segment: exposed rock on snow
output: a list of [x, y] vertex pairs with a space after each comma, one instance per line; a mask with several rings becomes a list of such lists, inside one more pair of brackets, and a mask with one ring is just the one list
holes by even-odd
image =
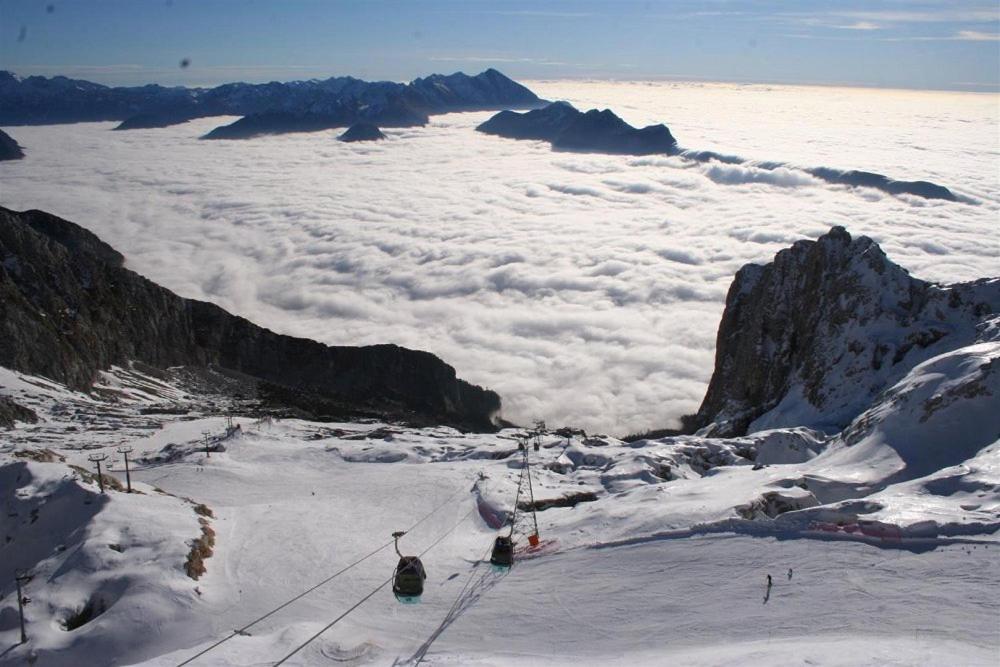
[[242, 375], [270, 402], [299, 407], [314, 415], [383, 415], [420, 422], [448, 423], [476, 429], [491, 429], [501, 404], [497, 394], [457, 379], [453, 368], [431, 354], [390, 345], [359, 347], [331, 347], [308, 340], [279, 335], [232, 315], [212, 304], [182, 298], [123, 267], [122, 256], [87, 230], [39, 210], [19, 213], [0, 208], [0, 365], [63, 382], [77, 389], [92, 388], [101, 370], [136, 360], [160, 369], [174, 366], [219, 367]]
[[836, 433], [867, 407], [880, 392], [895, 383], [916, 365], [932, 357], [976, 342], [983, 333], [976, 330], [1000, 310], [1000, 278], [943, 286], [917, 280], [888, 259], [876, 243], [867, 237], [853, 238], [840, 226], [815, 241], [801, 241], [778, 253], [771, 265], [746, 265], [738, 273], [727, 295], [726, 308], [718, 331], [715, 371], [695, 422], [708, 435], [737, 435], [750, 431], [789, 426], [806, 426]]
[[32, 423], [37, 423], [37, 416], [31, 409], [20, 405], [9, 397], [0, 395], [0, 428], [12, 428], [17, 421]]

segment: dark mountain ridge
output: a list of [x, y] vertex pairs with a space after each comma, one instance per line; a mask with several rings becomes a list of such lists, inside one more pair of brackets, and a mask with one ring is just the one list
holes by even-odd
[[580, 112], [567, 102], [555, 102], [543, 108], [521, 113], [506, 110], [497, 114], [476, 128], [480, 132], [516, 139], [528, 139], [548, 141], [554, 149], [634, 155], [644, 155], [675, 152], [677, 143], [667, 127], [661, 124], [648, 126], [640, 129], [631, 126], [608, 109]]
[[[201, 117], [224, 115], [253, 116], [266, 113], [243, 126], [260, 134], [272, 120], [281, 132], [293, 127], [346, 126], [358, 121], [366, 121], [385, 126], [407, 126], [427, 123], [427, 115], [452, 111], [535, 107], [543, 103], [534, 93], [495, 70], [491, 68], [473, 77], [459, 72], [451, 75], [433, 75], [407, 84], [384, 81], [369, 82], [350, 77], [333, 77], [329, 79], [258, 84], [230, 83], [211, 88], [162, 87], [156, 84], [136, 87], [110, 87], [60, 76], [49, 78], [35, 76], [22, 78], [0, 70], [0, 125], [25, 125], [120, 120], [119, 129], [163, 127]], [[228, 136], [245, 136], [238, 128], [228, 132]]]
[[446, 424], [473, 430], [492, 430], [501, 405], [497, 394], [456, 378], [455, 370], [430, 353], [389, 345], [356, 347], [332, 346], [274, 333], [209, 303], [182, 298], [125, 268], [123, 256], [84, 228], [41, 211], [14, 212], [0, 207], [0, 365], [26, 373], [45, 376], [79, 390], [90, 390], [100, 370], [137, 361], [159, 369], [178, 366], [218, 368], [254, 378], [261, 395], [320, 417], [377, 416], [419, 424]]

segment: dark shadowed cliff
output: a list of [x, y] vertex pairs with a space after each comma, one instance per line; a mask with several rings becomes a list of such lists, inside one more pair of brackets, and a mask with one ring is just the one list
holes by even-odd
[[100, 370], [134, 361], [160, 368], [177, 366], [214, 367], [238, 372], [259, 380], [261, 394], [320, 416], [376, 415], [419, 423], [441, 423], [469, 429], [490, 430], [501, 405], [497, 394], [457, 379], [454, 369], [432, 354], [387, 344], [361, 347], [327, 346], [313, 341], [276, 334], [211, 304], [180, 297], [123, 267], [123, 257], [93, 234], [75, 224], [39, 211], [16, 212], [0, 208], [0, 365], [26, 373], [42, 375], [82, 390], [89, 389]]

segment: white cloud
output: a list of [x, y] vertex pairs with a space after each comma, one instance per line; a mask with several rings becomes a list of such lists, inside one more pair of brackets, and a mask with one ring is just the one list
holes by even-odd
[[[497, 389], [504, 397], [506, 417], [525, 422], [535, 417], [617, 433], [658, 426], [697, 408], [712, 370], [716, 330], [732, 275], [747, 261], [764, 262], [794, 240], [817, 236], [836, 224], [878, 237], [889, 254], [919, 277], [944, 281], [975, 278], [996, 270], [1000, 179], [996, 153], [987, 152], [999, 121], [994, 97], [977, 95], [706, 84], [611, 84], [552, 82], [530, 85], [543, 97], [618, 110], [634, 125], [665, 121], [684, 146], [788, 164], [772, 171], [755, 166], [694, 163], [674, 157], [631, 157], [554, 152], [541, 142], [516, 142], [473, 132], [487, 113], [437, 116], [427, 128], [388, 130], [389, 140], [368, 146], [336, 142], [336, 131], [231, 142], [203, 142], [196, 137], [227, 119], [206, 119], [163, 130], [109, 132], [112, 123], [6, 128], [27, 150], [27, 160], [0, 164], [0, 203], [16, 208], [43, 208], [85, 225], [126, 254], [130, 267], [186, 296], [208, 299], [275, 330], [335, 344], [395, 343], [432, 351], [456, 367], [460, 377]], [[819, 183], [795, 165], [875, 170], [899, 178], [932, 180], [981, 202], [977, 205], [925, 201]]]
[[847, 25], [840, 25], [832, 26], [841, 29], [851, 30], [872, 31], [881, 29], [881, 26], [870, 21], [857, 21]]
[[551, 66], [575, 66], [579, 64], [544, 58], [504, 56], [478, 55], [439, 55], [429, 57], [428, 60], [432, 62], [462, 62], [469, 63], [522, 64], [524, 63]]
[[1000, 34], [994, 32], [990, 33], [986, 32], [969, 30], [962, 30], [955, 35], [955, 39], [962, 41], [996, 41], [1000, 40]]
[[993, 8], [950, 8], [946, 7], [938, 10], [913, 11], [901, 10], [853, 10], [825, 12], [826, 15], [872, 21], [904, 23], [943, 23], [966, 22], [994, 22], [1000, 19], [1000, 10]]

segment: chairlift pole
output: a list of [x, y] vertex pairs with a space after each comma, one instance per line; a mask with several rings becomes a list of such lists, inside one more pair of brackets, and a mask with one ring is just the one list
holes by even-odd
[[512, 539], [518, 510], [519, 498], [523, 484], [524, 477], [527, 464], [527, 450], [525, 446], [522, 449], [523, 462], [519, 477], [511, 520], [509, 537]]
[[101, 468], [101, 462], [107, 459], [107, 454], [102, 453], [102, 454], [89, 454], [87, 459], [96, 464], [98, 484], [101, 494], [105, 494], [103, 479]]
[[204, 439], [204, 445], [205, 449], [206, 457], [210, 457], [209, 439], [208, 439], [211, 432], [206, 430], [202, 432]]
[[130, 470], [128, 454], [134, 450], [130, 445], [123, 445], [116, 450], [124, 456], [127, 484], [127, 492], [132, 494], [132, 490], [130, 478]]
[[547, 428], [544, 420], [536, 420], [534, 424], [535, 427], [534, 432], [534, 449], [536, 452], [540, 450], [541, 440], [541, 435], [546, 432]]
[[[527, 449], [525, 452], [525, 467], [528, 483], [529, 495], [532, 511], [532, 517], [534, 529], [534, 537], [537, 542], [538, 530], [537, 519], [531, 478], [530, 467]], [[532, 540], [529, 536], [529, 542]]]
[[22, 583], [26, 583], [30, 580], [30, 576], [25, 571], [15, 571], [15, 578], [17, 593], [18, 608], [20, 620], [20, 640], [22, 644], [26, 643], [28, 639], [26, 633], [25, 619], [23, 606], [26, 599], [23, 595], [22, 590]]

